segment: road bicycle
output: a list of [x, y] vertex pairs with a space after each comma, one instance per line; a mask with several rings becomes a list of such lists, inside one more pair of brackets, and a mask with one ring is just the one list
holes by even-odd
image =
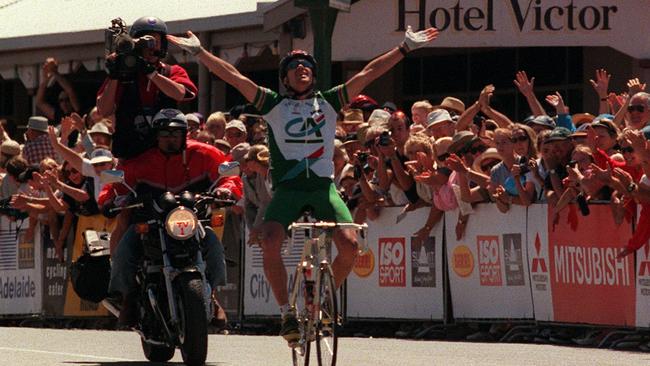
[[304, 222], [295, 222], [289, 226], [291, 235], [288, 250], [292, 247], [297, 232], [304, 230], [304, 244], [301, 258], [297, 266], [291, 287], [289, 288], [290, 296], [289, 304], [296, 313], [296, 317], [299, 325], [300, 337], [297, 341], [291, 343], [292, 360], [294, 365], [308, 366], [310, 361], [311, 345], [314, 341], [316, 345], [316, 356], [319, 366], [334, 366], [336, 362], [338, 341], [337, 328], [343, 323], [339, 311], [334, 277], [331, 266], [331, 249], [334, 229], [353, 229], [360, 233], [359, 247], [361, 251], [366, 248], [367, 226], [352, 223], [316, 222]]

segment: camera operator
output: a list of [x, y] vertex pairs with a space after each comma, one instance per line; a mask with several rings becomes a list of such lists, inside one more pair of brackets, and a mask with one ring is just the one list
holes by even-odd
[[[112, 151], [115, 157], [127, 159], [135, 157], [154, 145], [153, 137], [150, 132], [150, 119], [162, 108], [176, 108], [179, 102], [192, 100], [197, 95], [197, 88], [190, 79], [185, 69], [178, 65], [168, 65], [161, 62], [167, 52], [167, 25], [157, 17], [142, 17], [135, 21], [129, 31], [130, 41], [125, 34], [121, 33], [113, 37], [116, 51], [106, 55], [106, 65], [109, 75], [100, 89], [97, 98], [97, 106], [99, 114], [105, 117], [115, 114], [115, 120]], [[130, 69], [128, 60], [132, 60], [135, 55], [136, 65], [135, 70]]]

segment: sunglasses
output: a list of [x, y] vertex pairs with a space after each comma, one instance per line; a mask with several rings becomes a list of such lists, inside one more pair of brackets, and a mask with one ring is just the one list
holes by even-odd
[[626, 147], [622, 147], [620, 150], [620, 151], [622, 154], [627, 153], [633, 153], [635, 151], [633, 147], [632, 146], [628, 146]]
[[158, 132], [158, 136], [161, 137], [171, 137], [169, 136], [176, 137], [180, 137], [184, 135], [184, 131], [182, 130], [159, 130]]
[[313, 70], [314, 66], [311, 62], [305, 59], [295, 59], [288, 63], [287, 68], [289, 70], [297, 69], [298, 65], [302, 65], [302, 66]]
[[70, 100], [70, 98], [62, 98], [57, 100], [59, 101], [57, 102], [69, 102]]
[[482, 145], [477, 145], [479, 146], [475, 146], [468, 148], [464, 149], [458, 152], [461, 154], [466, 154], [470, 153], [473, 154], [482, 153], [486, 151], [487, 149], [488, 148]]
[[643, 105], [629, 105], [627, 108], [628, 112], [631, 112], [636, 111], [640, 113], [642, 113], [645, 111], [646, 107]]
[[448, 157], [449, 159], [450, 154], [448, 153], [444, 153], [442, 154], [437, 156], [437, 159], [440, 161], [445, 161]]
[[528, 141], [529, 137], [526, 135], [521, 135], [523, 136], [513, 137], [511, 139], [513, 143], [520, 142]]

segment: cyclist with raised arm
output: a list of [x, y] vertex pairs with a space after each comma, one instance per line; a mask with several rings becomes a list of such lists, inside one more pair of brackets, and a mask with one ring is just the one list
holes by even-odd
[[[320, 221], [353, 222], [351, 214], [337, 193], [333, 180], [333, 155], [337, 112], [369, 84], [402, 60], [409, 51], [422, 46], [436, 38], [439, 32], [433, 27], [415, 33], [409, 27], [401, 44], [373, 60], [361, 71], [346, 82], [323, 92], [315, 90], [316, 60], [305, 51], [294, 50], [281, 60], [279, 67], [280, 80], [287, 90], [287, 95], [282, 95], [258, 85], [243, 75], [232, 65], [206, 51], [192, 32], [188, 32], [188, 38], [168, 36], [169, 41], [195, 56], [217, 76], [234, 87], [260, 111], [269, 126], [269, 146], [274, 194], [265, 214], [263, 223], [250, 234], [252, 238], [257, 237], [263, 252], [264, 270], [282, 312], [282, 325], [280, 335], [291, 343], [300, 337], [294, 310], [288, 305], [287, 275], [281, 255], [281, 249], [288, 225], [297, 220], [306, 206], [314, 208], [312, 215]], [[351, 229], [337, 229], [333, 235], [338, 254], [333, 263], [332, 268], [337, 288], [341, 285], [353, 267], [357, 245], [355, 232]]]

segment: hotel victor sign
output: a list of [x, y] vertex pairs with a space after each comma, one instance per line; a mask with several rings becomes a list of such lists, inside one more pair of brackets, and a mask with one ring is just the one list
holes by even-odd
[[365, 0], [354, 3], [349, 13], [339, 13], [333, 36], [333, 59], [338, 60], [369, 60], [386, 51], [388, 47], [399, 43], [404, 38], [404, 31], [410, 24], [415, 30], [433, 26], [441, 30], [438, 39], [426, 46], [436, 48], [496, 47], [610, 47], [638, 59], [650, 58], [650, 43], [645, 35], [650, 34], [650, 1], [642, 0], [415, 0]]
[[496, 0], [470, 1], [456, 0], [452, 1], [416, 0], [398, 0], [398, 30], [403, 31], [408, 23], [421, 29], [430, 26], [435, 27], [441, 31], [447, 30], [476, 32], [481, 31], [496, 31], [500, 25], [495, 22], [495, 12], [507, 12], [519, 31], [554, 31], [558, 32], [575, 31], [611, 30], [611, 19], [616, 16], [619, 8], [615, 5], [594, 5], [591, 1], [580, 4], [571, 0], [562, 2], [538, 0]]

